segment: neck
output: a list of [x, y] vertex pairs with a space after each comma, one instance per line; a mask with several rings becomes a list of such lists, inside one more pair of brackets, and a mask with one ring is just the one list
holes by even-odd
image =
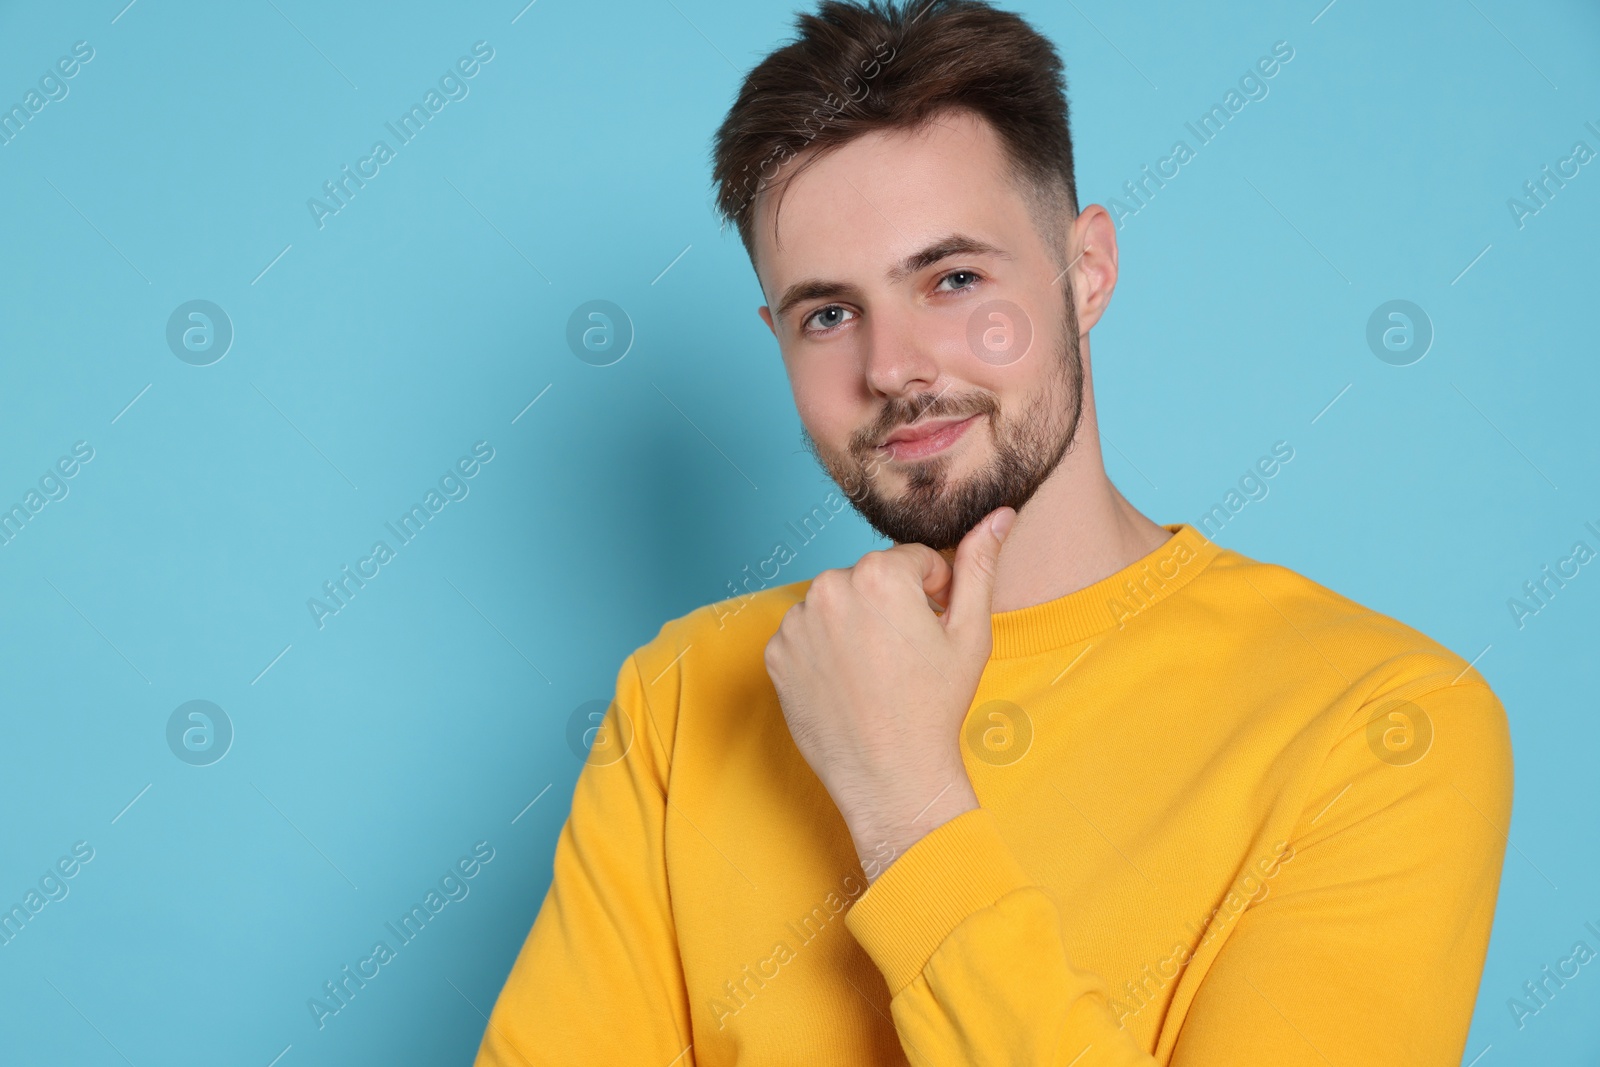
[[[991, 612], [1001, 612], [1025, 608], [1067, 595], [1111, 575], [1149, 554], [1173, 535], [1167, 529], [1143, 515], [1126, 500], [1105, 474], [1091, 385], [1086, 372], [1082, 416], [1071, 450], [1018, 514], [1004, 544], [998, 563]], [[954, 550], [944, 553], [947, 560], [953, 560]]]

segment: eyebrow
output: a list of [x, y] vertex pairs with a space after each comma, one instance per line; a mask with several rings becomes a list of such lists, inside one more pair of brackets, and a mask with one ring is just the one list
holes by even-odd
[[[907, 257], [888, 271], [886, 277], [891, 284], [897, 284], [912, 275], [946, 258], [957, 255], [987, 255], [1007, 259], [1013, 258], [1010, 253], [989, 243], [964, 234], [953, 233], [938, 240]], [[789, 286], [784, 292], [777, 308], [776, 317], [781, 320], [798, 305], [812, 300], [854, 296], [859, 292], [856, 286], [847, 283], [817, 279], [807, 279]]]

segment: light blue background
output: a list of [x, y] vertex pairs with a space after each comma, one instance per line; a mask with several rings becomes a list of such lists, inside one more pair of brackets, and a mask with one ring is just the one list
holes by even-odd
[[[744, 69], [791, 32], [789, 5], [725, 0], [350, 5], [104, 1], [0, 6], [0, 105], [9, 108], [79, 39], [96, 55], [0, 154], [0, 505], [10, 506], [79, 439], [95, 456], [0, 554], [4, 757], [0, 903], [11, 904], [80, 839], [96, 856], [0, 955], [7, 1062], [215, 1064], [467, 1063], [548, 884], [552, 848], [581, 762], [565, 741], [572, 710], [610, 693], [620, 661], [667, 620], [716, 599], [832, 487], [801, 448], [791, 396], [743, 249], [711, 213], [707, 148]], [[1600, 921], [1594, 698], [1600, 566], [1590, 565], [1520, 630], [1506, 601], [1600, 522], [1593, 317], [1600, 164], [1590, 164], [1520, 229], [1506, 202], [1581, 139], [1600, 151], [1599, 15], [1591, 4], [1462, 0], [1214, 5], [1210, 11], [1086, 1], [1021, 5], [1066, 58], [1082, 201], [1107, 203], [1281, 39], [1296, 56], [1121, 232], [1122, 284], [1092, 346], [1110, 476], [1157, 522], [1196, 521], [1278, 439], [1296, 456], [1217, 537], [1233, 549], [1292, 567], [1473, 657], [1509, 709], [1518, 783], [1500, 902], [1466, 1062], [1581, 1064], [1599, 1055], [1600, 964], [1591, 964], [1519, 1031], [1505, 1003]], [[480, 839], [496, 850], [471, 887], [319, 1032], [305, 1004]], [[305, 604], [480, 439], [496, 458], [320, 631]], [[480, 39], [494, 59], [321, 230], [305, 205]], [[1427, 357], [1406, 368], [1380, 362], [1364, 341], [1369, 313], [1397, 297], [1423, 306], [1437, 333]], [[619, 303], [637, 330], [628, 356], [606, 368], [580, 361], [564, 341], [569, 313], [591, 298]], [[192, 298], [221, 304], [237, 333], [220, 363], [191, 367], [166, 347], [167, 316]], [[192, 698], [223, 706], [237, 733], [225, 759], [197, 769], [167, 749], [167, 717]], [[780, 582], [845, 565], [882, 543], [851, 513], [805, 548]]]

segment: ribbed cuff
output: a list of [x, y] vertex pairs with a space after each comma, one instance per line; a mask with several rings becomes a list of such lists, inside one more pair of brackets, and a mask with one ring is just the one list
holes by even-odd
[[846, 925], [883, 974], [892, 997], [917, 977], [945, 938], [970, 915], [989, 906], [1013, 890], [1036, 885], [1004, 842], [993, 815], [981, 806], [957, 816], [928, 833], [888, 866], [844, 916]]

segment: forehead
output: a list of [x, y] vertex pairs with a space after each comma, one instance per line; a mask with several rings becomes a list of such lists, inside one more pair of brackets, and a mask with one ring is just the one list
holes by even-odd
[[785, 164], [778, 183], [762, 191], [753, 210], [755, 265], [764, 292], [770, 300], [791, 279], [812, 276], [838, 277], [869, 269], [876, 273], [937, 237], [955, 231], [994, 238], [1027, 220], [1026, 202], [1010, 178], [1003, 142], [987, 121], [969, 111], [943, 113], [918, 128], [870, 132], [812, 159], [804, 152]]

